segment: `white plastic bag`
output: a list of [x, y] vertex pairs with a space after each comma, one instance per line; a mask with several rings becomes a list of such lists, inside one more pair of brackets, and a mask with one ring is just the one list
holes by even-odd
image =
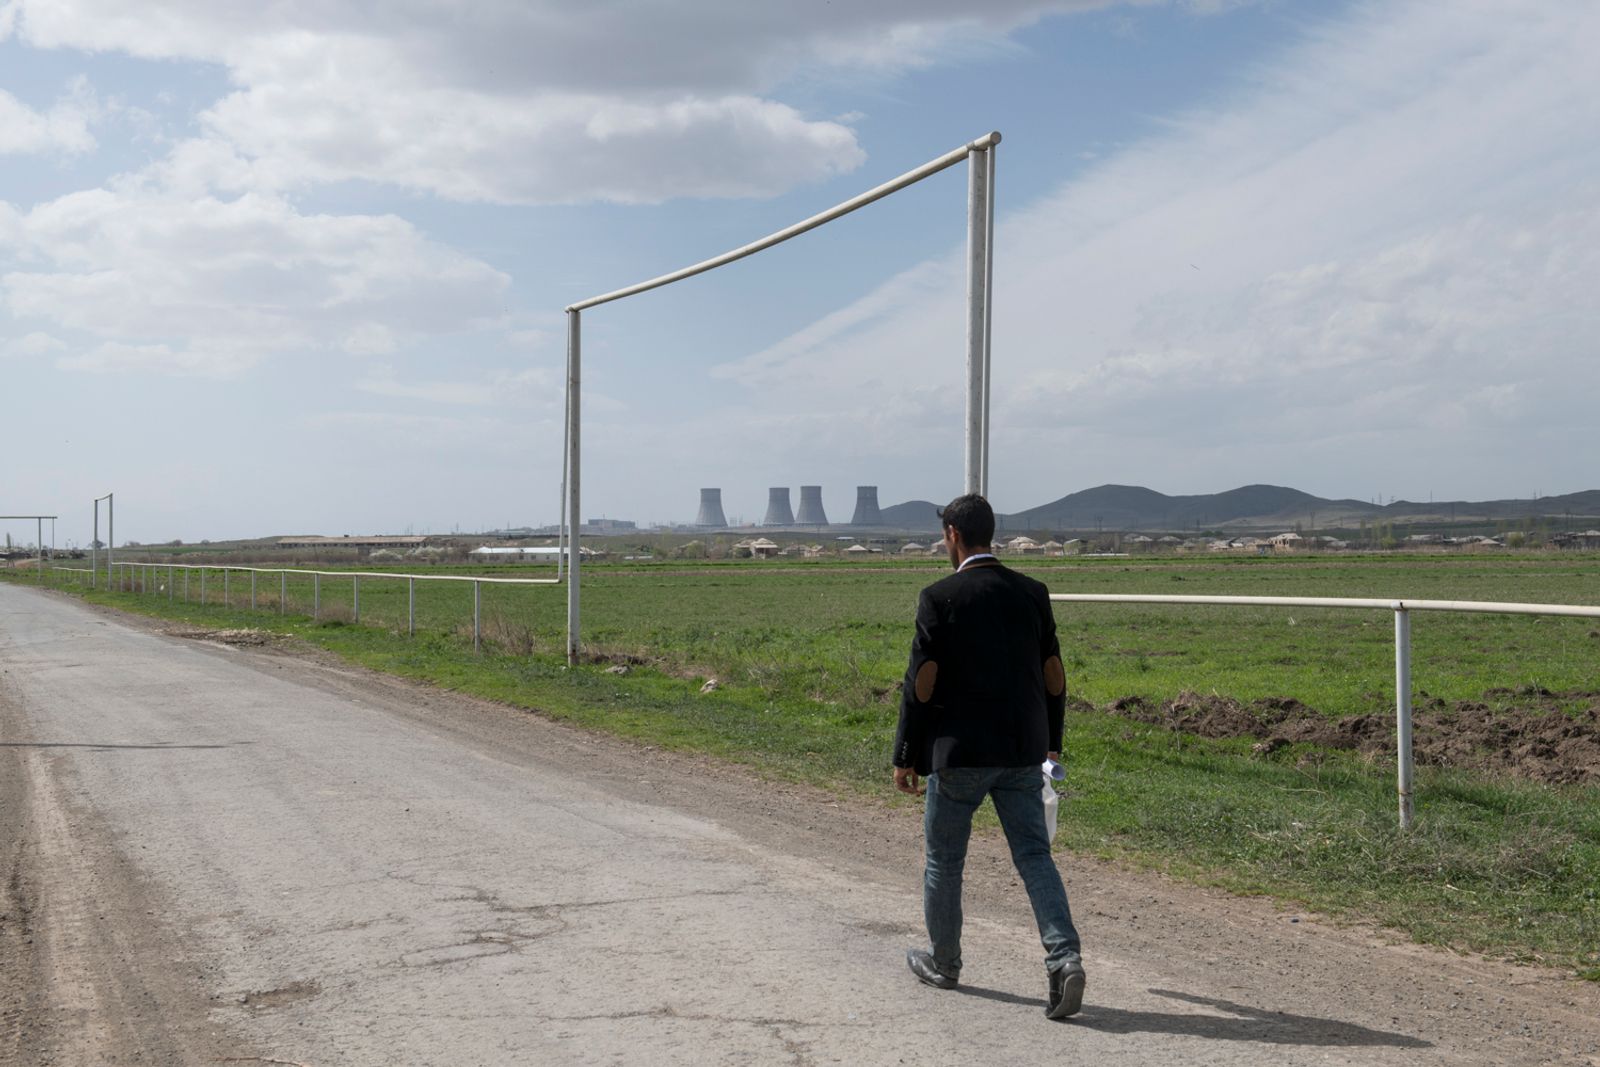
[[1054, 787], [1054, 782], [1065, 777], [1065, 769], [1056, 761], [1047, 759], [1042, 765], [1042, 789], [1041, 793], [1044, 809], [1047, 839], [1053, 840], [1057, 830], [1059, 797]]

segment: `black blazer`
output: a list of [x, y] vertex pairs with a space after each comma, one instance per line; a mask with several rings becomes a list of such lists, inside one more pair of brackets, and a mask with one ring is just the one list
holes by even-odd
[[[921, 591], [916, 616], [916, 631], [903, 690], [893, 756], [895, 767], [913, 767], [922, 775], [948, 767], [1018, 767], [1042, 762], [1050, 751], [1060, 751], [1066, 693], [1048, 694], [1044, 675], [1046, 662], [1060, 653], [1054, 617], [1046, 586], [995, 561], [981, 560]], [[923, 665], [937, 663], [937, 679], [927, 702], [917, 700], [916, 678]]]

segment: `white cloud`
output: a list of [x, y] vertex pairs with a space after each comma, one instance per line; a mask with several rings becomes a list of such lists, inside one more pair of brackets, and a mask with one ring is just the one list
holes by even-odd
[[528, 368], [523, 370], [496, 372], [479, 381], [454, 381], [401, 382], [389, 370], [359, 382], [356, 388], [369, 394], [417, 400], [438, 404], [470, 406], [536, 406], [553, 410], [560, 408], [561, 395], [559, 375], [546, 368]]
[[[239, 87], [201, 116], [208, 137], [239, 150], [256, 179], [279, 186], [360, 178], [463, 200], [513, 203], [656, 202], [680, 196], [764, 196], [850, 170], [865, 156], [846, 122], [810, 118], [770, 94], [799, 71], [860, 70], [880, 76], [1003, 45], [1009, 33], [1049, 12], [1105, 6], [1110, 0], [895, 0], [874, 4], [788, 5], [729, 0], [623, 5], [561, 3], [376, 5], [344, 0], [269, 5], [202, 0], [15, 0], [16, 35], [37, 47], [116, 51], [149, 58], [180, 58], [223, 64]], [[239, 181], [239, 164], [217, 168], [218, 156], [191, 152], [175, 162], [222, 183]]]
[[4, 89], [0, 89], [0, 155], [65, 154], [79, 154], [92, 150], [97, 143], [89, 128], [99, 118], [100, 108], [94, 93], [85, 80], [77, 79], [70, 85], [67, 93], [55, 102], [48, 111], [42, 112], [32, 109]]
[[[995, 492], [1019, 507], [1034, 504], [1040, 464], [1070, 462], [1072, 484], [1168, 477], [1190, 491], [1270, 478], [1323, 481], [1332, 492], [1349, 492], [1405, 469], [1482, 465], [1484, 478], [1514, 477], [1517, 466], [1568, 467], [1575, 487], [1593, 479], [1549, 443], [1589, 422], [1570, 398], [1594, 395], [1600, 316], [1592, 296], [1600, 260], [1600, 74], [1591, 59], [1600, 39], [1600, 9], [1581, 3], [1525, 9], [1513, 19], [1497, 4], [1367, 6], [1310, 30], [1303, 44], [1248, 77], [1231, 98], [1172, 121], [1151, 140], [1108, 156], [1039, 204], [1003, 214], [996, 250]], [[964, 350], [963, 275], [955, 258], [905, 273], [867, 297], [722, 373], [751, 386], [758, 411], [822, 406], [837, 382], [877, 379], [886, 408], [898, 405], [897, 381], [944, 389], [958, 421]], [[921, 410], [894, 417], [902, 439], [922, 435]]]
[[835, 123], [809, 121], [789, 106], [745, 96], [635, 103], [547, 93], [517, 101], [486, 101], [454, 89], [397, 93], [388, 85], [365, 83], [359, 86], [299, 86], [293, 94], [255, 92], [232, 94], [205, 115], [205, 126], [252, 158], [271, 160], [271, 171], [293, 182], [357, 179], [392, 183], [462, 201], [537, 203], [600, 201], [650, 203], [685, 196], [760, 196], [853, 169], [864, 157], [849, 129]]
[[137, 345], [106, 341], [83, 353], [59, 358], [56, 364], [64, 369], [95, 372], [116, 371], [150, 372], [178, 376], [216, 378], [228, 378], [256, 363], [259, 353], [251, 348], [237, 349], [192, 345], [175, 348], [166, 344], [147, 344]]
[[273, 353], [335, 348], [359, 354], [384, 353], [422, 337], [468, 329], [496, 320], [508, 278], [489, 266], [434, 243], [399, 217], [302, 215], [281, 197], [251, 193], [227, 199], [170, 194], [132, 180], [122, 187], [74, 193], [37, 206], [0, 227], [12, 231], [16, 267], [0, 276], [0, 303], [18, 322], [36, 322], [105, 343], [61, 363], [75, 369], [135, 368], [175, 373], [232, 374]]
[[[809, 376], [808, 362], [812, 356], [835, 342], [888, 320], [899, 326], [899, 314], [908, 303], [944, 296], [964, 265], [947, 260], [924, 263], [895, 277], [867, 296], [823, 318], [772, 346], [737, 361], [713, 368], [712, 376], [754, 385], [773, 384], [774, 375], [787, 381]], [[874, 365], [870, 362], [859, 366], [856, 373], [873, 373]]]
[[537, 350], [548, 346], [556, 341], [558, 334], [551, 329], [527, 328], [525, 329], [512, 329], [506, 336], [507, 343], [516, 347], [529, 350]]
[[8, 340], [0, 338], [0, 357], [13, 356], [27, 358], [35, 358], [65, 351], [68, 347], [66, 343], [44, 332], [36, 331], [19, 338]]
[[[346, 457], [375, 458], [389, 463], [397, 456], [431, 457], [436, 461], [452, 456], [476, 456], [478, 462], [499, 465], [518, 454], [527, 455], [526, 440], [531, 430], [549, 430], [545, 425], [515, 422], [483, 414], [447, 415], [376, 411], [337, 410], [307, 415], [299, 420], [314, 435], [322, 436]], [[460, 465], [451, 465], [439, 472], [447, 478], [461, 478]]]
[[392, 353], [400, 346], [395, 332], [383, 323], [368, 321], [357, 325], [346, 334], [341, 343], [341, 347], [347, 352], [353, 355], [384, 355]]

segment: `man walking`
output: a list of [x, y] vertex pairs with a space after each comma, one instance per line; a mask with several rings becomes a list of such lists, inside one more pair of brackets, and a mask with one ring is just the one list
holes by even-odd
[[968, 493], [940, 511], [945, 544], [956, 573], [922, 590], [893, 754], [895, 787], [920, 796], [919, 776], [926, 776], [924, 909], [931, 950], [911, 949], [907, 962], [920, 981], [945, 990], [957, 986], [961, 967], [962, 879], [973, 815], [986, 796], [991, 797], [1034, 912], [1046, 954], [1048, 1018], [1063, 1019], [1079, 1011], [1087, 981], [1063, 883], [1052, 859], [1041, 794], [1041, 762], [1059, 755], [1065, 703], [1065, 682], [1053, 614], [1045, 585], [1004, 567], [990, 551], [996, 519], [984, 497]]

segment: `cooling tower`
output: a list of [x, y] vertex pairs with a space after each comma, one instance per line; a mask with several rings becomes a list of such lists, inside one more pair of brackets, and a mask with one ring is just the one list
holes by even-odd
[[700, 493], [700, 502], [698, 515], [695, 522], [695, 526], [723, 528], [727, 526], [722, 505], [720, 488], [701, 488]]
[[769, 489], [769, 501], [763, 522], [763, 526], [793, 526], [795, 521], [790, 502], [790, 491], [788, 487], [774, 487]]
[[850, 525], [861, 526], [873, 526], [882, 525], [882, 518], [879, 509], [876, 486], [858, 486], [855, 510]]
[[822, 502], [821, 486], [800, 486], [801, 494], [799, 512], [797, 519], [798, 525], [825, 526], [829, 524]]

